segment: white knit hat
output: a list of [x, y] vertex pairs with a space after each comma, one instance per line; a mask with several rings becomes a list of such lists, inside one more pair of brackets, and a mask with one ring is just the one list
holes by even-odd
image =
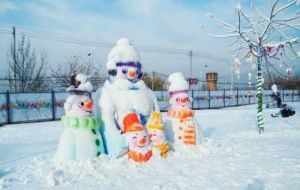
[[116, 46], [112, 49], [108, 55], [107, 64], [107, 70], [115, 70], [117, 66], [116, 67], [116, 63], [122, 62], [123, 63], [132, 62], [136, 63], [140, 62], [140, 57], [138, 53], [128, 39], [124, 38], [122, 38], [117, 41]]
[[168, 78], [168, 82], [170, 83], [169, 88], [169, 93], [174, 92], [180, 91], [184, 91], [189, 90], [189, 87], [188, 82], [187, 82], [182, 74], [183, 73], [177, 72], [176, 73], [172, 73]]
[[74, 83], [65, 90], [68, 92], [76, 91], [79, 92], [88, 92], [88, 93], [92, 92], [93, 88], [92, 84], [88, 81], [88, 76], [84, 74], [80, 73], [75, 76], [75, 80], [79, 83], [77, 85], [75, 81], [71, 81]]

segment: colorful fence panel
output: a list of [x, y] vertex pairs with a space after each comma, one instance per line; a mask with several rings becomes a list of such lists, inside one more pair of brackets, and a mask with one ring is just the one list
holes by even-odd
[[10, 94], [10, 101], [9, 105], [10, 109], [10, 120], [13, 124], [15, 122], [26, 121], [47, 120], [52, 119], [52, 104], [51, 93], [28, 93], [20, 94], [22, 93], [18, 93], [14, 94]]
[[[59, 120], [64, 113], [64, 103], [67, 97], [67, 93], [57, 92], [52, 92], [48, 93], [0, 93], [0, 125], [11, 123], [34, 122], [49, 120]], [[193, 91], [189, 91], [189, 95], [193, 98], [192, 107], [194, 109], [206, 109], [226, 107], [244, 105], [255, 104], [257, 100], [255, 89], [250, 92], [247, 90], [238, 90], [200, 91], [195, 90]], [[169, 107], [169, 96], [167, 91], [153, 91], [156, 97], [161, 111], [167, 111]], [[287, 102], [300, 101], [300, 91], [296, 90], [280, 90], [282, 101]], [[272, 103], [272, 90], [264, 90], [264, 103]], [[94, 97], [95, 93], [92, 94]]]

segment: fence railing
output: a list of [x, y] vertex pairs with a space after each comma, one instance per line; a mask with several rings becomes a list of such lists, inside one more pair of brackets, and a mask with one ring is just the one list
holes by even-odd
[[[16, 123], [35, 122], [58, 120], [64, 113], [64, 103], [68, 95], [67, 93], [57, 92], [29, 93], [13, 93], [7, 92], [5, 93], [0, 93], [0, 125]], [[255, 104], [257, 101], [255, 91], [250, 92], [247, 90], [236, 90], [232, 91], [228, 90], [208, 91], [190, 90], [189, 95], [193, 98], [192, 107], [194, 109], [209, 109], [244, 105]], [[167, 91], [153, 91], [158, 101], [161, 111], [166, 111], [169, 107], [169, 97]], [[283, 102], [300, 101], [300, 90], [280, 90]], [[264, 90], [264, 103], [272, 102], [272, 90]]]

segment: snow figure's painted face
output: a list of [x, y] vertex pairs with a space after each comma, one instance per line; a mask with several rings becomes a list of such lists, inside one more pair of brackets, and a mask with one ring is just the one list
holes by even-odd
[[129, 144], [129, 150], [137, 152], [144, 152], [143, 150], [147, 149], [148, 148], [149, 140], [145, 131], [146, 130], [140, 130], [142, 131], [131, 132], [127, 132], [126, 135], [125, 135]]
[[118, 66], [117, 69], [117, 73], [116, 77], [122, 79], [127, 79], [131, 81], [134, 81], [138, 79], [140, 72], [139, 74], [140, 70], [137, 67], [133, 66], [129, 66], [126, 65], [122, 66]]
[[153, 145], [155, 146], [163, 144], [167, 141], [166, 140], [165, 136], [164, 131], [155, 129], [150, 129], [149, 131], [148, 129], [149, 135], [149, 137]]
[[172, 95], [170, 100], [171, 106], [172, 108], [179, 109], [190, 109], [191, 107], [191, 102], [192, 102], [190, 97], [189, 96], [187, 92], [178, 92]]
[[65, 105], [64, 105], [66, 116], [90, 116], [92, 115], [93, 105], [92, 99], [89, 96], [85, 95], [70, 95], [67, 99]]

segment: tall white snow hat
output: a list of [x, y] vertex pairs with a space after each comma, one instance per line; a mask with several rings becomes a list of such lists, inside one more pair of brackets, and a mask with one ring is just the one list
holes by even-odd
[[187, 91], [189, 90], [189, 86], [187, 82], [182, 74], [183, 73], [177, 72], [173, 73], [168, 77], [169, 86], [169, 88], [168, 90], [171, 95], [176, 92]]
[[117, 65], [118, 64], [129, 64], [137, 66], [140, 68], [141, 66], [140, 61], [140, 57], [138, 53], [131, 43], [127, 38], [120, 38], [117, 42], [115, 47], [109, 52], [107, 62], [107, 69], [109, 73], [110, 74], [111, 74], [110, 71], [115, 71], [116, 73]]

